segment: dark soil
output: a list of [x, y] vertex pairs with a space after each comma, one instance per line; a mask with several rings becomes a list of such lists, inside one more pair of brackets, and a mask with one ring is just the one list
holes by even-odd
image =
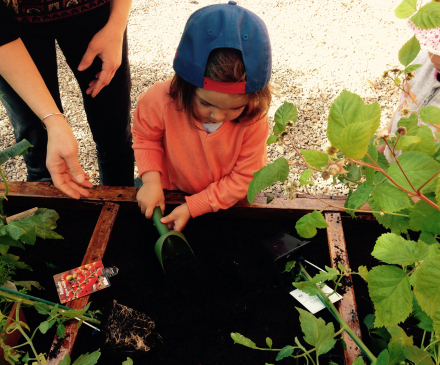
[[[274, 349], [294, 344], [294, 338], [298, 337], [304, 344], [296, 307], [303, 308], [280, 284], [280, 278], [272, 258], [261, 242], [283, 230], [297, 237], [294, 227], [294, 221], [223, 218], [210, 214], [191, 220], [183, 231], [197, 258], [186, 263], [188, 269], [184, 270], [183, 259], [178, 257], [165, 276], [153, 250], [158, 234], [154, 226], [138, 212], [119, 212], [103, 261], [106, 267], [117, 266], [120, 273], [110, 279], [111, 287], [92, 294], [92, 309], [103, 309], [107, 314], [115, 301], [144, 314], [154, 322], [150, 351], [131, 353], [117, 351], [104, 345], [103, 335], [92, 335], [92, 329], [82, 325], [76, 344], [74, 359], [80, 354], [101, 348], [102, 354], [98, 364], [121, 364], [129, 355], [136, 364], [190, 364], [244, 364], [249, 365], [275, 363], [276, 352], [257, 351], [235, 344], [229, 335], [233, 332], [238, 332], [254, 341], [260, 347], [266, 347], [266, 337], [272, 338]], [[50, 240], [38, 240], [36, 245], [18, 253], [22, 260], [34, 268], [34, 272], [20, 272], [20, 279], [38, 280], [47, 290], [40, 292], [33, 290], [31, 294], [58, 303], [57, 293], [53, 280], [53, 275], [80, 265], [99, 215], [99, 211], [57, 210], [60, 216], [57, 231], [66, 238], [62, 241]], [[343, 220], [351, 267], [356, 270], [360, 264], [370, 267], [376, 264], [370, 254], [376, 238], [383, 231], [376, 222], [354, 221], [349, 218]], [[319, 230], [319, 234], [299, 251], [304, 258], [320, 267], [330, 266], [326, 230]], [[373, 312], [366, 284], [355, 275], [354, 284], [360, 319]], [[37, 333], [35, 340], [36, 347], [42, 352], [49, 352], [55, 331], [51, 329], [46, 336]], [[29, 308], [26, 313], [31, 329], [45, 318]], [[327, 311], [323, 310], [316, 315], [338, 326]], [[61, 267], [59, 272], [49, 268], [45, 262]], [[337, 357], [342, 352], [337, 344], [333, 352]], [[291, 359], [277, 364], [296, 364]], [[309, 272], [313, 275], [318, 272], [309, 266]], [[369, 334], [363, 326], [364, 338]], [[343, 363], [335, 357], [335, 363]]]

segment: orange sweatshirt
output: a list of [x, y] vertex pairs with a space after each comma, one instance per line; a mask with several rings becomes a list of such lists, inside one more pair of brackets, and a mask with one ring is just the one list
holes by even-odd
[[132, 131], [133, 135], [135, 156], [138, 168], [139, 176], [148, 171], [160, 171], [162, 188], [169, 190], [180, 190], [193, 195], [186, 197], [190, 213], [193, 218], [203, 214], [229, 208], [245, 196], [254, 172], [265, 166], [267, 161], [266, 141], [269, 129], [266, 117], [249, 125], [229, 121], [225, 121], [218, 130], [210, 134], [204, 131], [200, 123], [196, 122], [201, 131], [190, 127], [186, 113], [178, 110], [175, 101], [168, 96], [171, 80], [157, 83], [140, 96], [135, 112]]

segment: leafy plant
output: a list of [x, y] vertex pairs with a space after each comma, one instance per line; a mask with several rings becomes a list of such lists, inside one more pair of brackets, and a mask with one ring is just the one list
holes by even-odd
[[[297, 165], [304, 170], [299, 181], [288, 181], [284, 188], [293, 200], [301, 185], [306, 193], [326, 204], [324, 209], [307, 214], [297, 221], [296, 228], [299, 235], [306, 238], [315, 236], [318, 228], [326, 228], [327, 224], [322, 213], [329, 207], [337, 207], [310, 193], [307, 186], [315, 184], [308, 179], [314, 174], [319, 174], [326, 180], [333, 177], [333, 183], [342, 182], [350, 189], [344, 207], [354, 218], [356, 212], [365, 212], [360, 208], [367, 202], [378, 222], [392, 232], [381, 235], [377, 240], [372, 255], [383, 263], [369, 270], [364, 266], [359, 267], [357, 273], [340, 265], [339, 270], [330, 268], [312, 278], [298, 262], [302, 276], [306, 281], [294, 282], [294, 286], [310, 295], [317, 295], [343, 327], [335, 333], [333, 326], [298, 308], [304, 341], [314, 348], [308, 351], [296, 337], [295, 345], [273, 350], [271, 339], [266, 340], [268, 348], [259, 348], [252, 341], [237, 333], [230, 334], [235, 342], [251, 348], [278, 352], [276, 361], [286, 357], [303, 357], [314, 364], [319, 364], [319, 355], [329, 351], [343, 331], [347, 332], [371, 362], [380, 365], [405, 363], [424, 364], [440, 364], [440, 244], [440, 142], [436, 142], [430, 128], [418, 123], [419, 119], [427, 124], [440, 123], [440, 109], [432, 106], [420, 107], [405, 85], [414, 75], [414, 71], [422, 65], [411, 65], [420, 50], [420, 43], [413, 37], [399, 50], [399, 60], [404, 67], [386, 71], [383, 78], [391, 78], [399, 88], [409, 96], [417, 107], [417, 111], [403, 110], [406, 117], [399, 119], [397, 133], [392, 135], [385, 129], [378, 131], [381, 109], [377, 102], [368, 105], [357, 95], [345, 90], [336, 98], [329, 111], [327, 135], [330, 144], [325, 151], [298, 150], [291, 128], [297, 120], [296, 106], [285, 102], [276, 112], [273, 133], [268, 139], [267, 144], [288, 142], [302, 161]], [[377, 358], [347, 326], [328, 297], [321, 289], [322, 284], [332, 282], [336, 290], [346, 274], [359, 275], [367, 282], [370, 296], [376, 313], [368, 319], [368, 330], [378, 339], [383, 350]], [[418, 8], [416, 0], [404, 0], [395, 11], [397, 18], [411, 18], [415, 25], [424, 29], [440, 27], [440, 2], [435, 1]], [[281, 158], [257, 172], [249, 186], [248, 201], [252, 203], [257, 193], [277, 181], [284, 182], [288, 177], [289, 169], [296, 164]], [[417, 347], [400, 326], [410, 315], [415, 317], [424, 333], [422, 342]], [[383, 143], [389, 148], [392, 161], [388, 161], [376, 148]], [[353, 364], [363, 364], [363, 359], [358, 357]], [[293, 355], [294, 350], [302, 351], [302, 355]]]

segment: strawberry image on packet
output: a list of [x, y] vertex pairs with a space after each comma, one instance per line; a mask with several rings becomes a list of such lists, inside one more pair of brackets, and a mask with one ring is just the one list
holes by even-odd
[[54, 280], [61, 303], [65, 303], [72, 300], [88, 295], [96, 291], [106, 288], [110, 286], [109, 277], [117, 274], [118, 269], [114, 267], [105, 269], [101, 261], [97, 261], [59, 274], [54, 275]]

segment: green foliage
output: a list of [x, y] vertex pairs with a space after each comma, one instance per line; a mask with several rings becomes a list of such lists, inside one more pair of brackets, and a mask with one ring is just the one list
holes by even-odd
[[312, 185], [315, 184], [311, 181], [306, 181], [313, 175], [313, 171], [310, 169], [306, 169], [302, 174], [300, 178], [300, 185]]
[[28, 141], [24, 139], [18, 143], [0, 152], [0, 166], [4, 163], [10, 158], [23, 155], [28, 153], [28, 148], [33, 147]]
[[409, 278], [402, 269], [392, 266], [377, 266], [371, 269], [367, 277], [368, 287], [370, 296], [374, 304], [376, 314], [375, 327], [392, 326], [404, 321], [410, 314], [412, 310], [412, 296]]
[[410, 213], [409, 228], [414, 231], [422, 231], [426, 233], [430, 233], [434, 235], [440, 235], [440, 211], [436, 209], [424, 201], [420, 200], [416, 204]]
[[404, 66], [408, 66], [411, 62], [413, 62], [416, 57], [420, 51], [420, 44], [418, 40], [417, 40], [415, 36], [413, 36], [410, 40], [405, 43], [399, 51], [398, 55], [400, 63]]
[[234, 343], [237, 343], [242, 345], [248, 347], [256, 349], [257, 348], [255, 343], [249, 339], [238, 333], [231, 333], [231, 337], [234, 341]]
[[[409, 140], [415, 143], [410, 143], [402, 149], [403, 152], [412, 151], [418, 151], [431, 156], [435, 153], [436, 149], [435, 144], [435, 140], [431, 130], [428, 126], [423, 125], [418, 127], [417, 131], [415, 136], [411, 136], [405, 137], [413, 140]], [[414, 139], [418, 136], [417, 140]]]
[[404, 350], [404, 357], [412, 362], [416, 365], [435, 365], [429, 353], [413, 345], [409, 345], [411, 346], [407, 346]]
[[253, 204], [252, 203], [259, 191], [260, 191], [272, 185], [277, 181], [284, 182], [287, 178], [289, 171], [289, 165], [288, 161], [284, 158], [279, 158], [272, 163], [264, 167], [258, 171], [254, 173], [254, 177], [249, 186], [247, 196], [249, 204]]
[[389, 359], [389, 365], [400, 364], [405, 358], [404, 351], [407, 346], [413, 345], [413, 341], [412, 337], [408, 337], [403, 329], [397, 326], [391, 326], [387, 329], [391, 336], [391, 339], [388, 345]]
[[316, 228], [324, 228], [328, 227], [328, 225], [325, 220], [325, 219], [321, 213], [315, 210], [311, 213], [305, 215], [298, 220], [295, 227], [299, 235], [305, 238], [310, 238], [316, 235], [317, 231]]
[[307, 163], [314, 167], [318, 169], [320, 169], [328, 165], [329, 161], [329, 156], [325, 153], [319, 151], [313, 150], [301, 150], [301, 152]]
[[297, 108], [293, 104], [285, 102], [281, 107], [279, 107], [275, 114], [274, 118], [275, 122], [273, 129], [274, 134], [277, 135], [284, 132], [286, 125], [291, 121], [296, 123], [298, 116]]
[[347, 199], [344, 206], [347, 208], [354, 209], [358, 209], [367, 202], [369, 197], [372, 190], [372, 186], [366, 184], [368, 183], [366, 182], [361, 183], [358, 187]]
[[393, 213], [412, 206], [409, 198], [407, 194], [401, 190], [392, 186], [386, 186], [381, 185], [374, 187], [371, 191], [372, 196], [376, 203], [386, 212]]
[[311, 346], [315, 347], [317, 355], [325, 354], [333, 348], [336, 342], [334, 338], [335, 334], [333, 323], [329, 323], [326, 325], [324, 321], [320, 318], [316, 318], [313, 314], [299, 308], [296, 308], [300, 314], [299, 318], [301, 324], [301, 328], [304, 334], [304, 340]]
[[430, 29], [440, 27], [440, 3], [436, 2], [430, 2], [422, 7], [416, 14], [411, 17], [411, 21], [418, 27], [424, 29]]

